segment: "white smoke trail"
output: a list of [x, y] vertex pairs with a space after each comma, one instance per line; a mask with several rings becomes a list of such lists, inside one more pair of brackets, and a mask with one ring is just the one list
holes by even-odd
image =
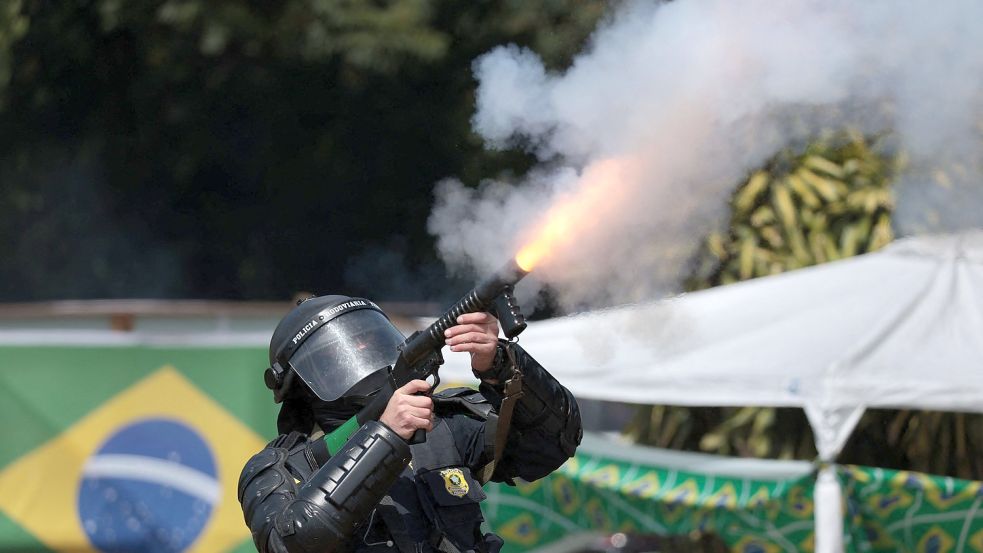
[[[870, 132], [892, 128], [916, 169], [902, 181], [899, 215], [915, 229], [934, 221], [948, 227], [983, 224], [983, 174], [979, 160], [983, 158], [983, 3], [976, 0], [744, 0], [679, 0], [669, 3], [624, 3], [593, 35], [588, 46], [564, 74], [549, 74], [536, 54], [513, 46], [498, 47], [474, 63], [479, 86], [474, 127], [494, 149], [521, 145], [535, 151], [545, 164], [515, 186], [491, 181], [475, 192], [452, 180], [440, 184], [429, 225], [444, 259], [452, 267], [471, 267], [484, 274], [512, 255], [552, 204], [593, 186], [597, 205], [577, 223], [590, 231], [554, 253], [535, 274], [558, 288], [567, 307], [630, 301], [673, 290], [703, 235], [718, 224], [726, 199], [739, 179], [782, 147], [807, 139], [818, 129], [853, 125]], [[931, 183], [918, 167], [943, 165], [961, 178], [949, 190]], [[627, 166], [615, 180], [579, 178], [612, 159]]]

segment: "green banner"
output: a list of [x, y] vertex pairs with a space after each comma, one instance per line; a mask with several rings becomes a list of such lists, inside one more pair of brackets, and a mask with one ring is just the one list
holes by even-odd
[[926, 475], [920, 473], [844, 465], [839, 472], [847, 508], [845, 522], [847, 551], [895, 553], [899, 552], [944, 553], [983, 552], [983, 512], [980, 508], [983, 496], [980, 482]]
[[523, 551], [555, 541], [577, 531], [656, 533], [662, 535], [684, 535], [695, 531], [716, 533], [736, 553], [788, 553], [813, 551], [813, 478], [811, 473], [788, 479], [739, 478], [662, 468], [644, 463], [635, 463], [595, 453], [581, 452], [553, 474], [536, 482], [515, 485], [488, 485], [489, 498], [485, 513], [491, 528], [505, 539], [507, 553]]
[[[245, 461], [275, 435], [276, 407], [261, 380], [266, 361], [266, 347], [165, 347], [127, 346], [0, 346], [0, 418], [3, 422], [0, 448], [0, 551], [71, 553], [150, 550], [216, 553], [254, 551], [236, 496], [236, 480]], [[515, 486], [489, 485], [485, 513], [491, 527], [505, 538], [507, 552], [514, 553], [555, 541], [577, 531], [656, 533], [662, 535], [714, 532], [736, 553], [785, 553], [814, 550], [813, 475], [807, 470], [771, 470], [783, 464], [762, 462], [757, 471], [717, 470], [704, 463], [666, 462], [668, 454], [647, 449], [591, 444], [586, 440], [578, 455], [549, 477]], [[844, 488], [846, 547], [853, 552], [983, 553], [982, 483], [907, 472], [849, 466], [838, 471]], [[714, 467], [738, 467], [747, 462], [722, 459]]]
[[4, 347], [0, 347], [0, 418], [3, 422], [0, 462], [0, 551], [73, 552], [161, 550], [212, 553], [254, 551], [236, 496], [237, 479], [243, 463], [275, 434], [276, 408], [261, 381], [267, 353], [263, 347]]

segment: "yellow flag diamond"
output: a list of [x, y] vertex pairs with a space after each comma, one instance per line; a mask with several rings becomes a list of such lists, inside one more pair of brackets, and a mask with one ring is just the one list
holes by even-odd
[[54, 551], [78, 553], [85, 551], [141, 549], [152, 539], [156, 549], [206, 553], [224, 552], [249, 537], [236, 496], [237, 477], [245, 461], [265, 445], [261, 438], [171, 367], [163, 367], [107, 401], [50, 441], [15, 461], [0, 473], [0, 510]]

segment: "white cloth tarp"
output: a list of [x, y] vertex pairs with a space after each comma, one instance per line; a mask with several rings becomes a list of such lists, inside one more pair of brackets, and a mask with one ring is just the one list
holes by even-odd
[[[531, 323], [521, 338], [532, 354], [579, 397], [646, 404], [803, 406], [813, 426], [821, 459], [832, 460], [842, 447], [866, 406], [983, 412], [983, 230], [952, 235], [903, 239], [876, 253], [648, 303]], [[824, 543], [818, 550], [835, 551], [822, 536], [837, 535], [831, 521], [839, 521], [839, 489], [827, 473], [817, 493], [817, 535]], [[466, 360], [450, 355], [447, 374], [466, 374]]]
[[[951, 236], [899, 240], [882, 251], [822, 265], [684, 295], [658, 302], [622, 307], [532, 323], [521, 338], [532, 354], [580, 397], [638, 403], [702, 405], [814, 406], [827, 411], [858, 406], [983, 411], [983, 230]], [[469, 375], [466, 356], [448, 355], [447, 375]]]

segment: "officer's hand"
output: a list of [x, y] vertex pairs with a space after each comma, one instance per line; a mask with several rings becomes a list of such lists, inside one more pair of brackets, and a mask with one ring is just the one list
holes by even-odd
[[409, 440], [417, 429], [423, 429], [429, 432], [432, 428], [433, 403], [431, 397], [424, 395], [414, 395], [420, 392], [425, 392], [430, 389], [430, 384], [423, 380], [413, 380], [394, 392], [379, 420], [405, 440]]
[[461, 351], [471, 353], [472, 369], [479, 372], [485, 371], [491, 368], [495, 357], [499, 330], [498, 320], [493, 316], [485, 312], [463, 314], [457, 318], [458, 325], [452, 327], [445, 331], [446, 344], [450, 346], [450, 350], [456, 352]]

